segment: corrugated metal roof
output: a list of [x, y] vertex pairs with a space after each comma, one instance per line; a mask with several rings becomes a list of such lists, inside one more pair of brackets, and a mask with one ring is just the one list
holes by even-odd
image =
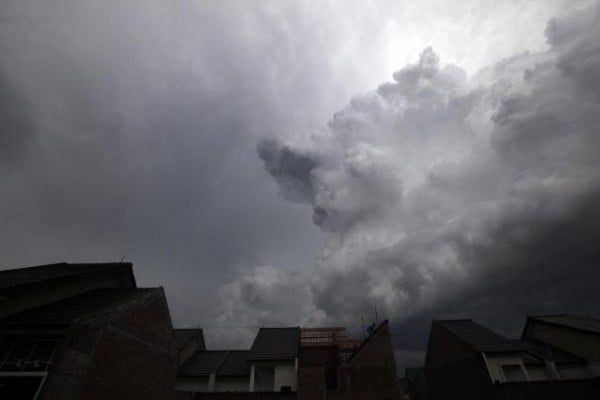
[[432, 322], [443, 328], [470, 346], [475, 350], [481, 352], [505, 352], [522, 351], [524, 347], [520, 340], [508, 339], [483, 326], [478, 324], [468, 318], [467, 320], [449, 320], [445, 321], [437, 320]]
[[290, 328], [261, 328], [258, 333], [250, 350], [248, 357], [249, 360], [292, 360], [297, 357], [300, 338], [300, 330], [297, 326]]
[[600, 320], [587, 317], [564, 314], [564, 315], [533, 316], [528, 317], [530, 319], [567, 327], [579, 330], [600, 334]]
[[79, 263], [75, 264], [63, 263], [51, 264], [24, 268], [4, 270], [0, 270], [0, 290], [4, 290], [35, 283], [89, 273], [116, 268], [132, 268], [132, 263]]
[[215, 351], [198, 351], [191, 356], [182, 366], [179, 370], [179, 376], [208, 376], [211, 374], [218, 376], [250, 376], [250, 366], [247, 360], [248, 351], [244, 350], [217, 350]]
[[175, 342], [177, 350], [180, 350], [188, 343], [193, 340], [197, 340], [199, 348], [199, 350], [206, 350], [203, 332], [202, 328], [196, 328], [192, 329], [172, 329], [175, 337]]
[[77, 320], [94, 316], [113, 307], [121, 305], [133, 300], [138, 299], [160, 289], [152, 288], [147, 289], [129, 288], [113, 288], [111, 289], [98, 289], [29, 310], [12, 315], [0, 320], [0, 325], [4, 326], [25, 325], [68, 325]]

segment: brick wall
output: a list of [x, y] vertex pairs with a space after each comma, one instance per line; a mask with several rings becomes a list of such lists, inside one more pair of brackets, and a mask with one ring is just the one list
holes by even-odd
[[350, 379], [341, 377], [342, 384], [350, 387], [346, 387], [341, 390], [349, 393], [352, 400], [389, 399], [400, 399], [400, 392], [394, 354], [388, 324], [386, 320], [361, 346], [348, 363], [349, 368], [342, 370], [345, 374], [351, 373]]
[[444, 329], [432, 324], [425, 366], [425, 374], [430, 400], [473, 399], [493, 399], [492, 383], [487, 372], [487, 368], [481, 354], [477, 352]]
[[177, 368], [176, 355], [172, 338], [170, 318], [163, 291], [158, 289], [153, 296], [135, 304], [128, 303], [125, 307], [101, 318], [73, 327], [70, 333], [56, 358], [56, 363], [52, 368], [42, 395], [43, 400], [105, 399], [109, 400], [122, 399], [175, 399], [190, 399], [191, 395], [173, 391]]

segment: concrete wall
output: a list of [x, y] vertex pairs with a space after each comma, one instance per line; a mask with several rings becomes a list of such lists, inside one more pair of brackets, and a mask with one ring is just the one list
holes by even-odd
[[485, 399], [492, 398], [493, 391], [492, 384], [485, 361], [482, 355], [436, 324], [432, 324], [424, 371], [430, 400], [467, 399]]
[[281, 386], [290, 386], [292, 391], [297, 391], [297, 376], [295, 364], [295, 361], [280, 361], [275, 363], [274, 385], [273, 390], [276, 391], [281, 391]]
[[[349, 359], [344, 368], [340, 372], [340, 389], [335, 391], [338, 395], [344, 393], [343, 398], [350, 398], [354, 400], [368, 400], [373, 399], [386, 400], [399, 399], [400, 392], [394, 354], [388, 324], [386, 320], [370, 337], [366, 339], [353, 356]], [[328, 391], [328, 395], [333, 391]]]

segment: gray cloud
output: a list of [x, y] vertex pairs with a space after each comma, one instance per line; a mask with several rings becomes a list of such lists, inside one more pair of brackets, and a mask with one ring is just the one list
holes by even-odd
[[[582, 281], [592, 281], [593, 251], [568, 237], [587, 237], [596, 218], [592, 210], [597, 148], [593, 129], [597, 124], [597, 26], [593, 12], [555, 19], [548, 27], [549, 52], [518, 54], [470, 77], [458, 66], [442, 64], [445, 59], [467, 67], [469, 74], [485, 60], [495, 60], [526, 49], [539, 50], [544, 42], [539, 22], [552, 12], [584, 5], [590, 1], [505, 2], [492, 8], [473, 0], [450, 6], [432, 0], [408, 4], [383, 1], [343, 8], [331, 3], [207, 2], [182, 4], [121, 2], [117, 6], [103, 2], [6, 0], [0, 6], [0, 102], [0, 212], [3, 267], [62, 261], [131, 260], [140, 285], [165, 285], [176, 325], [204, 324], [213, 342], [234, 343], [241, 337], [253, 337], [243, 325], [340, 323], [357, 328], [360, 314], [371, 315], [373, 305], [397, 323], [404, 320], [398, 344], [417, 357], [428, 317], [465, 310], [479, 316], [508, 291], [515, 300], [496, 309], [525, 304], [524, 293], [541, 284], [540, 300], [555, 292], [560, 303], [581, 304], [567, 296], [572, 287], [594, 304], [595, 298]], [[393, 81], [352, 99], [348, 105], [323, 124], [352, 93], [361, 93], [384, 79], [392, 63], [405, 63], [430, 43], [441, 55], [427, 49], [417, 61], [395, 73]], [[552, 246], [557, 261], [544, 258], [543, 246]], [[573, 224], [587, 213], [590, 225]], [[526, 275], [543, 277], [523, 282]]]
[[[394, 82], [383, 84], [375, 92], [357, 97], [333, 118], [325, 130], [297, 150], [290, 144], [283, 143], [259, 152], [267, 168], [269, 159], [294, 160], [310, 152], [319, 153], [320, 165], [310, 171], [310, 195], [303, 199], [314, 208], [315, 223], [330, 235], [309, 285], [315, 307], [325, 313], [325, 319], [341, 320], [351, 325], [360, 313], [368, 313], [373, 305], [415, 334], [401, 346], [423, 346], [427, 328], [421, 321], [434, 317], [472, 316], [514, 334], [524, 314], [543, 312], [595, 312], [600, 300], [597, 290], [599, 254], [596, 248], [594, 227], [600, 223], [595, 207], [600, 187], [599, 142], [597, 135], [600, 107], [598, 92], [600, 8], [595, 6], [588, 10], [551, 20], [546, 31], [550, 48], [547, 52], [519, 54], [482, 71], [469, 80], [459, 67], [440, 64], [440, 58], [428, 47], [417, 62], [394, 73]], [[285, 185], [297, 178], [286, 165], [278, 165], [277, 183]]]
[[24, 157], [28, 147], [36, 133], [36, 128], [31, 116], [31, 107], [26, 98], [14, 88], [10, 80], [0, 68], [0, 163], [5, 164], [11, 164], [18, 161]]

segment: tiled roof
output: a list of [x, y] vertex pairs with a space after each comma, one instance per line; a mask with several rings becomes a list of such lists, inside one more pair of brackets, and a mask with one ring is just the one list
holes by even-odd
[[465, 320], [448, 320], [444, 321], [438, 320], [432, 322], [443, 328], [455, 336], [478, 352], [503, 352], [522, 351], [524, 347], [522, 343], [518, 340], [508, 339], [469, 319]]
[[247, 363], [248, 351], [246, 350], [233, 350], [228, 352], [228, 354], [224, 361], [220, 367], [217, 373], [218, 376], [245, 376], [250, 374], [250, 366], [248, 362]]
[[92, 317], [102, 312], [126, 303], [130, 301], [144, 297], [159, 289], [152, 288], [148, 289], [127, 288], [123, 289], [98, 289], [86, 292], [82, 294], [15, 314], [0, 320], [0, 325], [5, 327], [19, 325], [69, 325], [77, 320]]
[[564, 314], [566, 315], [533, 316], [527, 317], [530, 319], [571, 328], [584, 331], [600, 334], [600, 320], [587, 317], [577, 316]]
[[220, 351], [198, 351], [193, 355], [183, 364], [179, 370], [179, 376], [207, 376], [215, 372], [223, 362], [227, 354], [227, 351], [224, 350]]
[[238, 350], [218, 350], [216, 351], [198, 351], [185, 362], [179, 370], [179, 376], [207, 376], [214, 373], [218, 376], [249, 376], [250, 372], [250, 367], [247, 361], [248, 351]]
[[248, 355], [248, 360], [292, 360], [297, 357], [300, 337], [300, 330], [297, 326], [292, 328], [261, 328], [256, 337]]
[[202, 328], [197, 328], [193, 329], [172, 329], [175, 337], [175, 342], [177, 350], [181, 350], [184, 346], [194, 339], [197, 340], [198, 344], [200, 350], [206, 350], [203, 332]]
[[31, 284], [89, 273], [116, 268], [132, 268], [132, 263], [81, 263], [75, 264], [61, 263], [16, 269], [0, 270], [0, 290], [5, 290]]

